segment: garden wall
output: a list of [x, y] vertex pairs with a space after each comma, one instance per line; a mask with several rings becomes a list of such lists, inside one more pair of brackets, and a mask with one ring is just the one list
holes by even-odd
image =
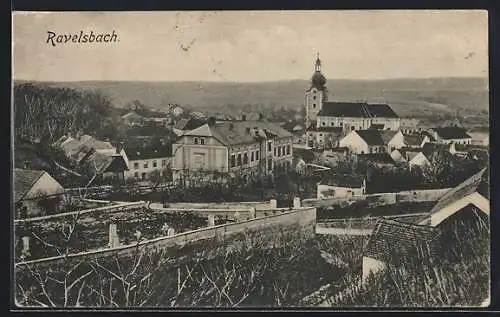
[[[314, 230], [316, 219], [316, 208], [300, 208], [275, 215], [249, 220], [242, 221], [237, 223], [227, 224], [180, 233], [170, 237], [162, 237], [132, 245], [123, 246], [111, 249], [105, 249], [75, 254], [68, 255], [67, 259], [71, 261], [80, 261], [83, 259], [91, 259], [107, 257], [116, 255], [120, 257], [134, 254], [139, 249], [168, 249], [172, 247], [178, 248], [187, 246], [200, 242], [205, 245], [209, 245], [208, 241], [218, 240], [231, 238], [243, 233], [261, 230], [272, 230], [288, 226], [292, 227], [297, 225], [314, 236]], [[61, 264], [66, 260], [64, 257], [54, 257], [50, 258], [36, 260], [19, 263], [16, 265], [31, 264], [46, 266]]]
[[436, 201], [440, 199], [444, 194], [450, 190], [450, 188], [443, 189], [418, 190], [410, 191], [405, 191], [394, 193], [382, 193], [363, 195], [355, 196], [347, 198], [317, 199], [306, 199], [302, 200], [302, 206], [318, 207], [326, 207], [343, 204], [348, 202], [363, 201], [368, 201], [368, 207], [380, 206], [402, 202], [417, 202]]
[[[258, 210], [265, 210], [272, 209], [270, 202], [264, 202], [233, 202], [211, 203], [166, 203], [165, 206], [167, 208], [192, 209], [208, 209], [212, 208], [219, 209], [243, 209], [247, 210], [252, 207]], [[154, 204], [157, 205], [163, 205], [161, 204]]]

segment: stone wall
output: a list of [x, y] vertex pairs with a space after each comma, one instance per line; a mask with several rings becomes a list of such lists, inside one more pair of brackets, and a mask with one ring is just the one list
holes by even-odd
[[[111, 249], [104, 249], [68, 255], [66, 260], [73, 261], [79, 261], [86, 258], [90, 259], [114, 256], [126, 256], [131, 255], [140, 250], [153, 250], [168, 249], [173, 247], [178, 248], [201, 243], [205, 246], [210, 244], [209, 241], [224, 239], [228, 239], [248, 232], [263, 230], [272, 230], [282, 227], [291, 227], [298, 226], [314, 235], [314, 230], [316, 219], [316, 208], [301, 208], [265, 217], [242, 221], [235, 223], [203, 228], [174, 235], [162, 237], [132, 245], [122, 246]], [[51, 258], [41, 259], [15, 264], [22, 265], [27, 263], [44, 266], [50, 266], [60, 264], [65, 261], [65, 257], [55, 257]]]

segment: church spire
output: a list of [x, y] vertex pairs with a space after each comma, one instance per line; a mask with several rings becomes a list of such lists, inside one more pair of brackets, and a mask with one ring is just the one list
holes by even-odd
[[317, 54], [317, 58], [315, 64], [315, 71], [317, 72], [321, 72], [321, 61], [319, 57], [319, 51]]

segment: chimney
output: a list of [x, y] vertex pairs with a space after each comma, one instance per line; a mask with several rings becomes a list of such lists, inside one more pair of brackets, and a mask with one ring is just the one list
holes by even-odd
[[264, 116], [263, 113], [259, 113], [259, 118], [258, 116], [259, 121], [260, 121], [264, 120]]
[[246, 121], [246, 114], [242, 114], [241, 117], [241, 121]]
[[71, 138], [72, 136], [71, 132], [68, 132], [66, 136], [68, 137], [66, 138]]

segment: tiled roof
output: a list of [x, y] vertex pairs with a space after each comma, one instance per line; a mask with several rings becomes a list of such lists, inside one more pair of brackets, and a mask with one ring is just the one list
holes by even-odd
[[235, 121], [231, 122], [219, 122], [212, 125], [205, 125], [197, 129], [191, 131], [184, 135], [197, 134], [197, 130], [204, 128], [210, 136], [213, 136], [223, 144], [229, 146], [229, 145], [248, 144], [258, 142], [259, 139], [263, 140], [277, 137], [280, 138], [292, 137], [293, 135], [278, 125], [267, 121]]
[[395, 163], [391, 156], [389, 154], [385, 153], [371, 153], [367, 154], [358, 154], [358, 160], [366, 162], [368, 161], [373, 163], [384, 164], [393, 164]]
[[382, 218], [378, 222], [373, 232], [364, 249], [363, 255], [387, 263], [396, 264], [408, 257], [414, 257], [420, 254], [420, 256], [426, 256], [434, 254], [435, 250], [433, 247], [435, 239], [439, 234], [439, 230], [429, 227]]
[[384, 145], [388, 145], [388, 144], [394, 137], [398, 132], [399, 131], [387, 130], [380, 130], [382, 131], [377, 131], [379, 132], [384, 143]]
[[452, 139], [462, 139], [471, 138], [471, 136], [467, 134], [467, 133], [466, 129], [459, 127], [442, 127], [438, 128], [434, 128], [431, 130], [434, 130], [440, 138], [447, 140]]
[[341, 117], [356, 117], [371, 118], [375, 117], [392, 118], [398, 118], [397, 114], [395, 113], [389, 105], [385, 104], [369, 104], [362, 102], [351, 103], [349, 102], [325, 102], [322, 107], [317, 116]]
[[110, 156], [93, 151], [85, 160], [95, 170], [92, 170], [98, 174], [101, 174], [107, 172], [118, 172], [128, 170], [125, 162], [122, 156], [118, 155]]
[[472, 176], [456, 187], [447, 192], [436, 204], [430, 211], [431, 214], [439, 211], [449, 205], [477, 191], [489, 199], [489, 175], [487, 171], [487, 168], [483, 168], [482, 170]]
[[332, 174], [327, 175], [322, 173], [324, 176], [320, 183], [322, 185], [326, 185], [340, 187], [355, 188], [359, 188], [363, 186], [364, 177], [360, 175], [342, 174], [336, 174], [332, 175]]
[[166, 145], [159, 147], [126, 147], [125, 152], [129, 160], [137, 160], [148, 159], [159, 158], [170, 157], [172, 154], [172, 145]]
[[420, 147], [425, 138], [425, 135], [417, 134], [404, 134], [404, 141], [407, 146], [411, 146]]
[[197, 117], [192, 117], [190, 118], [184, 118], [179, 120], [174, 126], [175, 129], [187, 131], [195, 129], [205, 124], [207, 122]]
[[379, 130], [356, 130], [355, 132], [370, 146], [375, 146], [379, 145], [381, 146], [386, 145]]
[[432, 142], [428, 142], [423, 145], [422, 150], [425, 156], [429, 157], [432, 153], [439, 152], [449, 152], [450, 148], [450, 146], [449, 144], [445, 144]]
[[79, 138], [72, 138], [68, 141], [63, 143], [61, 146], [67, 157], [74, 159], [78, 162], [88, 154], [90, 150], [110, 150], [115, 149], [110, 142], [102, 141], [96, 139], [88, 135], [84, 135]]
[[14, 201], [17, 202], [23, 198], [31, 189], [36, 182], [41, 178], [45, 171], [39, 170], [34, 170], [22, 169], [14, 168]]

